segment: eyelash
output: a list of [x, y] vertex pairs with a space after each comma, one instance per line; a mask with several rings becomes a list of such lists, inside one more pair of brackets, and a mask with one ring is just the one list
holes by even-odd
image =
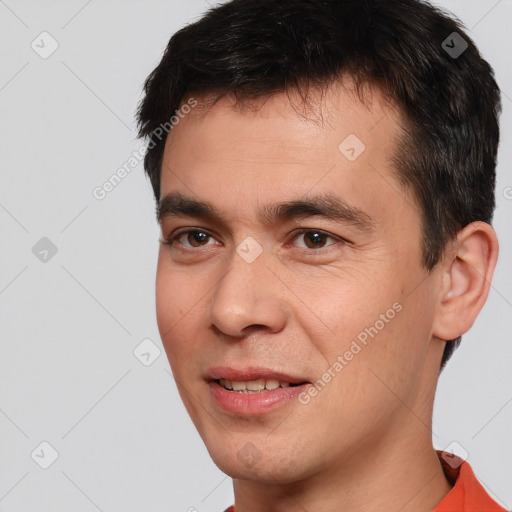
[[[347, 244], [351, 242], [320, 229], [308, 228], [302, 228], [295, 232], [295, 233], [291, 240], [295, 240], [300, 236], [306, 233], [317, 233], [342, 243], [343, 244]], [[192, 233], [203, 233], [212, 238], [216, 238], [206, 230], [198, 229], [188, 229], [179, 232], [168, 238], [163, 238], [162, 243], [169, 246], [173, 246], [176, 240], [182, 236]], [[319, 252], [335, 244], [329, 244], [329, 245], [315, 249], [315, 248], [300, 247], [303, 251], [312, 252]], [[184, 250], [193, 251], [200, 248], [191, 248], [183, 245]]]

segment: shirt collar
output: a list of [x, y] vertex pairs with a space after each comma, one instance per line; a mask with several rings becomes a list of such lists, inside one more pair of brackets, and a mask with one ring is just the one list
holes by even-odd
[[500, 506], [490, 497], [482, 486], [478, 481], [469, 463], [459, 457], [443, 451], [436, 451], [446, 478], [453, 488], [432, 512], [506, 512], [506, 510]]

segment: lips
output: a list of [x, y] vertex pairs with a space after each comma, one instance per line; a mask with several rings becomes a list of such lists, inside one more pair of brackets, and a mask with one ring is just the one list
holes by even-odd
[[263, 414], [279, 406], [288, 403], [303, 391], [311, 383], [306, 380], [296, 376], [263, 368], [256, 368], [236, 369], [229, 367], [216, 367], [209, 370], [207, 377], [211, 395], [215, 404], [224, 410], [239, 415], [258, 415]]

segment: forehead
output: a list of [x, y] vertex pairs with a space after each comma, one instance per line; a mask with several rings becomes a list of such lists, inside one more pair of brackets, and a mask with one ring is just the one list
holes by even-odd
[[201, 143], [201, 153], [218, 153], [229, 150], [232, 155], [238, 150], [249, 157], [251, 146], [266, 145], [266, 154], [272, 153], [272, 148], [283, 147], [301, 149], [301, 159], [309, 153], [318, 155], [322, 148], [319, 142], [337, 148], [346, 136], [354, 133], [371, 152], [382, 150], [390, 153], [391, 145], [398, 139], [401, 132], [402, 119], [397, 108], [387, 100], [379, 88], [366, 84], [357, 89], [354, 82], [348, 78], [343, 81], [336, 81], [327, 86], [299, 91], [295, 89], [258, 98], [237, 101], [229, 94], [215, 100], [213, 95], [207, 95], [185, 98], [182, 105], [193, 100], [196, 104], [173, 128], [167, 138], [164, 157], [177, 146], [183, 146], [183, 138], [187, 138], [190, 147], [195, 140]]
[[401, 132], [401, 116], [377, 88], [365, 88], [362, 101], [352, 83], [335, 84], [320, 90], [310, 90], [306, 104], [298, 93], [279, 93], [244, 104], [236, 103], [232, 97], [226, 96], [214, 103], [206, 96], [192, 98], [198, 103], [171, 131], [166, 141], [161, 180], [162, 196], [177, 191], [190, 197], [216, 204], [218, 208], [241, 212], [259, 207], [267, 201], [275, 203], [304, 197], [311, 193], [339, 192], [340, 197], [362, 211], [373, 210], [378, 217], [396, 198], [413, 202], [394, 175], [392, 160]]

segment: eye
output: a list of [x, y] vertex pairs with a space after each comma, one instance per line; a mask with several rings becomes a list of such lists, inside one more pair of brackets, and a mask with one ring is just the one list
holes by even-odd
[[[343, 240], [321, 230], [315, 229], [303, 229], [298, 232], [292, 240], [297, 240], [302, 241], [302, 245], [300, 244], [297, 246], [306, 249], [321, 249], [327, 246], [332, 245], [338, 241], [344, 242]], [[333, 242], [328, 244], [326, 243], [328, 239], [332, 240]]]
[[185, 231], [181, 231], [168, 239], [163, 240], [163, 243], [173, 246], [176, 240], [185, 248], [194, 248], [212, 245], [209, 241], [216, 242], [211, 235], [205, 231], [196, 229], [190, 229]]

